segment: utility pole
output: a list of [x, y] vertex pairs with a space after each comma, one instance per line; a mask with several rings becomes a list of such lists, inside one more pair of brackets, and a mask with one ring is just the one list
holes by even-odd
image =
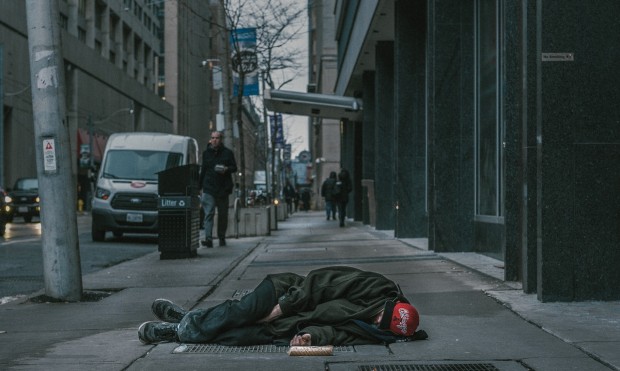
[[71, 162], [74, 158], [71, 153], [69, 127], [66, 115], [64, 63], [61, 53], [58, 0], [41, 1], [37, 0], [26, 0], [28, 39], [30, 57], [31, 85], [34, 123], [35, 147], [41, 209], [41, 234], [45, 289], [46, 295], [60, 300], [79, 301], [82, 295], [82, 283], [77, 228], [76, 205], [76, 184], [73, 178]]

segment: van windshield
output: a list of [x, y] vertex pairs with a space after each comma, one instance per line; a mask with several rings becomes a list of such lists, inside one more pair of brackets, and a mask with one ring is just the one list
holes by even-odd
[[156, 181], [158, 177], [157, 173], [163, 170], [182, 165], [183, 154], [181, 153], [141, 150], [111, 150], [107, 153], [102, 175], [105, 178], [140, 180], [152, 180]]

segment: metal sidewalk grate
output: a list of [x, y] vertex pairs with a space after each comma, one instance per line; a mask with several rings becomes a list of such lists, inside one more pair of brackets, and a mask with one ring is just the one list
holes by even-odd
[[[197, 354], [195, 353], [204, 354], [216, 354], [257, 353], [285, 353], [289, 350], [288, 346], [265, 345], [243, 346], [226, 346], [215, 344], [181, 344], [173, 350], [173, 353], [178, 354]], [[334, 352], [356, 352], [352, 346], [338, 346], [334, 348]]]
[[435, 364], [403, 364], [391, 365], [387, 364], [383, 365], [362, 365], [358, 366], [358, 371], [500, 371], [494, 365], [486, 363], [448, 363], [450, 364], [442, 363]]

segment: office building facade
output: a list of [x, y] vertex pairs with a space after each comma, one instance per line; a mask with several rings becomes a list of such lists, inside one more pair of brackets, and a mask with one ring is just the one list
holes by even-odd
[[338, 63], [334, 94], [363, 98], [363, 120], [344, 122], [342, 134], [342, 164], [353, 170], [356, 187], [353, 197], [354, 217], [381, 230], [393, 230], [396, 237], [428, 239], [428, 248], [437, 252], [475, 252], [503, 260], [506, 280], [522, 282], [524, 292], [535, 293], [541, 301], [614, 300], [620, 299], [620, 274], [616, 267], [620, 259], [620, 192], [620, 171], [617, 166], [620, 144], [616, 87], [620, 79], [615, 63], [620, 52], [615, 46], [620, 27], [615, 17], [620, 11], [620, 2], [609, 0], [593, 2], [540, 0], [534, 1], [476, 0], [360, 0], [334, 2]]

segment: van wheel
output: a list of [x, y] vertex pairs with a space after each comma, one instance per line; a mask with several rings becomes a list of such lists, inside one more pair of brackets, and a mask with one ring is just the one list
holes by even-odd
[[24, 219], [25, 223], [31, 223], [32, 221], [32, 216], [24, 216]]
[[105, 239], [105, 233], [106, 233], [104, 229], [100, 229], [98, 228], [94, 225], [92, 225], [91, 234], [92, 236], [92, 240], [96, 242], [103, 242]]

